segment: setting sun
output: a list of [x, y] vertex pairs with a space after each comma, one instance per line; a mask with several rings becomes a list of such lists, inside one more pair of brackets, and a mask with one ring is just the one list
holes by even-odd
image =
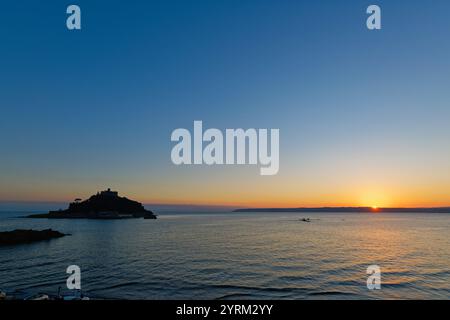
[[371, 208], [373, 213], [378, 213], [379, 211], [379, 207], [377, 206], [372, 206]]

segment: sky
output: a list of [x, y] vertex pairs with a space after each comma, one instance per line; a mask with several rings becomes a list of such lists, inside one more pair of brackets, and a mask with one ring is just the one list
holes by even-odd
[[[109, 187], [132, 199], [154, 204], [225, 205], [245, 207], [340, 206], [450, 206], [450, 28], [450, 4], [447, 0], [373, 1], [224, 0], [210, 1], [56, 1], [18, 0], [3, 1], [0, 13], [0, 202], [23, 201], [46, 201], [63, 202], [83, 198]], [[204, 128], [280, 128], [280, 170], [276, 176], [260, 176], [258, 166], [175, 166], [171, 160], [171, 132], [177, 128], [193, 129], [193, 120], [202, 120]], [[82, 31], [69, 31], [66, 27], [66, 7], [71, 4], [79, 4], [82, 14]], [[382, 9], [382, 30], [370, 31], [366, 28], [366, 7], [377, 3]]]

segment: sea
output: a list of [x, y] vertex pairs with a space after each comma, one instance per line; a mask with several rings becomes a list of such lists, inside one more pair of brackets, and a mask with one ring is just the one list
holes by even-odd
[[[412, 213], [167, 213], [159, 215], [157, 220], [132, 219], [128, 220], [55, 220], [22, 218], [27, 212], [0, 212], [0, 231], [19, 229], [55, 229], [71, 236], [28, 244], [0, 247], [0, 290], [17, 298], [39, 293], [56, 294], [59, 287], [66, 293], [67, 269], [70, 265], [79, 265], [81, 272], [81, 288], [84, 294], [92, 299], [372, 299], [450, 299], [450, 214]], [[375, 283], [371, 272], [377, 268], [380, 272]], [[304, 222], [302, 218], [310, 218], [310, 222]], [[373, 286], [379, 280], [379, 289]]]

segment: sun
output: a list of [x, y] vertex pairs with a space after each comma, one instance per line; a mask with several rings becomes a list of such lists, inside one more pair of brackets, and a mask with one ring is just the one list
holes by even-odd
[[378, 210], [378, 206], [372, 206], [373, 211], [374, 210]]

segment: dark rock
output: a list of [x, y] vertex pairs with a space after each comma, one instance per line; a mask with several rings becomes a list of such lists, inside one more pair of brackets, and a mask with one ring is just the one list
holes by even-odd
[[48, 229], [40, 231], [34, 230], [25, 230], [17, 229], [17, 230], [5, 232], [0, 232], [0, 245], [12, 245], [17, 244], [28, 243], [32, 242], [64, 237], [65, 235], [67, 235], [51, 229]]

